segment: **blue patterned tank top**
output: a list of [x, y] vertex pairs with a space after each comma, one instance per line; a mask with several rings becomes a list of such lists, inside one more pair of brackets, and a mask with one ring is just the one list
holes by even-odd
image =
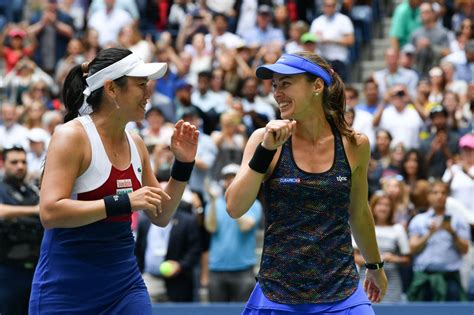
[[334, 161], [330, 169], [322, 173], [308, 173], [298, 168], [293, 158], [291, 137], [283, 146], [281, 154], [272, 175], [264, 184], [264, 194], [266, 202], [266, 215], [264, 245], [258, 280], [265, 296], [275, 302], [289, 304], [324, 303], [341, 300], [348, 297], [356, 290], [359, 278], [354, 261], [350, 227], [348, 223], [351, 180], [351, 169], [345, 153], [341, 136], [337, 130], [332, 128], [335, 141]]

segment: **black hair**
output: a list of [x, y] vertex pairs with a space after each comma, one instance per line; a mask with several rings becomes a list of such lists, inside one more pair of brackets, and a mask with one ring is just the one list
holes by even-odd
[[5, 148], [3, 149], [2, 154], [2, 160], [5, 161], [6, 161], [7, 157], [10, 152], [23, 152], [26, 156], [26, 152], [24, 148], [20, 146], [12, 146], [14, 147]]
[[[323, 96], [323, 108], [326, 118], [330, 122], [332, 122], [342, 135], [346, 136], [351, 142], [355, 143], [355, 131], [346, 123], [344, 116], [346, 104], [344, 83], [340, 77], [332, 68], [328, 62], [318, 55], [310, 52], [297, 52], [295, 54], [322, 68], [328, 73], [332, 80], [332, 84], [329, 86], [324, 85]], [[314, 82], [318, 77], [309, 73], [305, 73], [308, 82]]]
[[405, 168], [405, 163], [407, 162], [411, 155], [415, 155], [417, 160], [418, 166], [416, 177], [417, 180], [422, 179], [427, 179], [426, 171], [424, 165], [424, 160], [419, 150], [415, 149], [410, 149], [405, 153], [401, 162], [401, 174], [405, 180], [406, 179], [408, 178], [408, 175]]
[[[62, 93], [62, 97], [67, 111], [64, 120], [66, 122], [76, 118], [79, 114], [79, 110], [83, 104], [84, 98], [83, 91], [87, 85], [85, 78], [124, 58], [132, 53], [130, 50], [122, 48], [110, 48], [100, 51], [98, 54], [88, 65], [86, 70], [82, 65], [78, 65], [72, 68], [68, 74], [65, 80]], [[103, 91], [103, 87], [91, 92], [91, 95], [87, 97], [87, 103], [92, 107], [92, 111], [98, 108], [102, 99]], [[117, 85], [121, 87], [125, 87], [127, 83], [127, 78], [123, 76], [114, 80]], [[86, 77], [84, 70], [88, 72]]]

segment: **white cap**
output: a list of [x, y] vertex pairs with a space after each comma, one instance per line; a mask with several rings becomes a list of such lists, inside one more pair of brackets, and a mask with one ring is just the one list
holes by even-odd
[[42, 142], [46, 144], [49, 140], [50, 138], [49, 133], [45, 130], [41, 128], [32, 128], [28, 133], [27, 137], [30, 141], [37, 142]]
[[126, 57], [106, 67], [86, 78], [88, 86], [84, 91], [85, 96], [89, 96], [91, 92], [100, 88], [103, 86], [106, 80], [114, 80], [123, 76], [140, 77], [147, 77], [148, 79], [155, 80], [162, 77], [166, 73], [167, 67], [167, 63], [146, 63], [135, 54], [132, 53]]
[[229, 164], [222, 168], [221, 173], [222, 176], [230, 175], [234, 175], [238, 173], [240, 169], [240, 165], [233, 163], [235, 164]]

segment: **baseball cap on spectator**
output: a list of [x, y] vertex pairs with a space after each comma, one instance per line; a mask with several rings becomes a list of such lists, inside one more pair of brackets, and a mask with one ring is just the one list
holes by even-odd
[[272, 11], [271, 7], [269, 5], [263, 4], [259, 6], [257, 12], [260, 15], [271, 15]]
[[28, 133], [27, 137], [30, 141], [35, 142], [40, 142], [47, 143], [50, 137], [47, 131], [41, 128], [32, 128]]
[[26, 36], [26, 32], [24, 30], [17, 28], [13, 28], [8, 32], [8, 36], [13, 37], [20, 37], [22, 38]]
[[221, 176], [224, 177], [230, 175], [235, 175], [239, 172], [240, 168], [240, 165], [233, 163], [231, 164], [229, 164], [222, 168], [221, 172]]
[[191, 84], [185, 81], [179, 81], [176, 86], [176, 90], [187, 89], [191, 89], [194, 87]]
[[447, 111], [446, 110], [443, 106], [439, 105], [436, 105], [431, 109], [429, 114], [430, 118], [437, 114], [442, 114], [447, 117], [448, 115]]
[[304, 44], [305, 43], [316, 43], [317, 39], [317, 38], [316, 34], [309, 32], [302, 34], [299, 41]]
[[474, 134], [470, 133], [461, 137], [459, 141], [459, 146], [462, 150], [462, 148], [467, 148], [474, 149]]
[[401, 53], [410, 54], [414, 54], [416, 51], [416, 49], [414, 45], [410, 43], [409, 43], [405, 45], [404, 45], [401, 51], [403, 52]]

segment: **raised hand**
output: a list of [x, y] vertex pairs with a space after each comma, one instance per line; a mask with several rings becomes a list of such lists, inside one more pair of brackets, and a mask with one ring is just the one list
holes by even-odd
[[286, 120], [272, 120], [266, 125], [265, 129], [265, 133], [263, 139], [262, 146], [268, 150], [272, 150], [276, 149], [285, 143], [294, 131], [296, 126], [296, 121]]
[[183, 162], [193, 162], [195, 158], [197, 150], [199, 132], [196, 127], [187, 122], [182, 121], [184, 120], [179, 120], [175, 125], [174, 131], [173, 135], [171, 139], [171, 150], [178, 161]]
[[130, 203], [133, 211], [144, 210], [155, 216], [162, 212], [162, 207], [161, 205], [163, 200], [170, 200], [171, 198], [164, 190], [159, 187], [145, 186], [129, 194]]

